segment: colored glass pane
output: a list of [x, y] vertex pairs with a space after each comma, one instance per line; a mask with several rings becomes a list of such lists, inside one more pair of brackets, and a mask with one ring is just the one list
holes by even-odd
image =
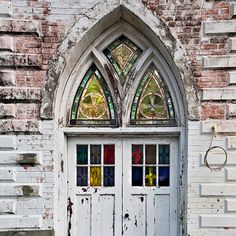
[[104, 182], [104, 186], [114, 186], [114, 180], [115, 182], [114, 176], [115, 172], [114, 174], [115, 170], [114, 167], [104, 167], [104, 176], [103, 180]]
[[167, 124], [171, 121], [173, 122], [174, 118], [174, 114], [172, 102], [168, 89], [158, 72], [156, 68], [152, 65], [147, 71], [141, 81], [136, 92], [131, 109], [131, 124]]
[[132, 186], [143, 186], [143, 167], [132, 167]]
[[101, 164], [101, 145], [91, 145], [90, 148], [90, 163], [93, 164]]
[[105, 95], [101, 86], [98, 80], [95, 75], [96, 74], [92, 74], [82, 94], [79, 106], [79, 110], [77, 115], [77, 119], [109, 119], [109, 111], [108, 106]]
[[104, 164], [114, 164], [115, 162], [115, 147], [112, 143], [110, 146], [110, 144], [108, 145], [104, 145]]
[[101, 167], [97, 167], [98, 166], [94, 167], [90, 167], [90, 186], [101, 186]]
[[168, 145], [159, 145], [159, 164], [169, 164], [169, 158], [170, 150], [170, 146]]
[[146, 167], [145, 170], [145, 185], [148, 186], [156, 186], [156, 167]]
[[117, 39], [111, 44], [103, 51], [105, 55], [112, 64], [123, 84], [125, 78], [128, 74], [132, 66], [136, 61], [139, 56], [142, 52], [143, 51], [139, 48], [131, 41], [124, 36], [121, 36]]
[[132, 145], [132, 164], [143, 164], [143, 145]]
[[78, 165], [83, 164], [88, 164], [88, 145], [77, 145], [77, 163]]
[[145, 163], [148, 164], [156, 164], [156, 145], [146, 145], [145, 148]]
[[84, 124], [91, 125], [95, 124], [102, 125], [112, 125], [116, 124], [115, 112], [113, 100], [111, 94], [107, 85], [104, 79], [98, 70], [95, 65], [92, 65], [84, 77], [79, 87], [75, 96], [71, 111], [71, 119], [70, 124], [73, 125], [86, 125]]
[[88, 171], [87, 167], [77, 167], [77, 186], [87, 186], [88, 184]]
[[159, 186], [169, 186], [169, 167], [159, 167], [158, 175]]

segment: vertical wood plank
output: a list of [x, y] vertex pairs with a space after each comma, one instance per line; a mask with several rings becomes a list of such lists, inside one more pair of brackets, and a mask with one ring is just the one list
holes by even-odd
[[155, 198], [155, 235], [166, 236], [170, 236], [170, 196], [168, 195], [156, 195]]
[[91, 198], [89, 195], [85, 195], [83, 196], [77, 196], [77, 211], [76, 209], [77, 219], [78, 219], [76, 223], [76, 235], [85, 235], [90, 236], [91, 234]]
[[114, 230], [115, 224], [114, 219], [115, 221], [115, 210], [114, 212], [115, 199], [114, 195], [102, 195], [101, 198], [101, 206], [100, 225], [100, 235], [106, 235], [113, 236], [114, 234]]

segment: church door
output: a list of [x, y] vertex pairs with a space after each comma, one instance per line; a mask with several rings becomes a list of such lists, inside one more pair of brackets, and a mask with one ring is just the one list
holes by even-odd
[[68, 140], [68, 184], [69, 188], [68, 199], [68, 219], [69, 235], [74, 236], [119, 236], [123, 235], [128, 236], [177, 236], [177, 168], [178, 154], [177, 139], [172, 137], [156, 138], [152, 136], [133, 137], [128, 137], [124, 136], [118, 138], [98, 137], [70, 137]]

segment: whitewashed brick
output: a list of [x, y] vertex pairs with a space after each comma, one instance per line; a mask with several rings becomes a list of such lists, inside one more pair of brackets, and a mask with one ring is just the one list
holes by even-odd
[[236, 49], [236, 38], [230, 38], [229, 41], [229, 50], [231, 51], [235, 51]]
[[228, 212], [236, 211], [236, 200], [234, 199], [226, 199], [225, 202], [225, 210]]
[[17, 216], [13, 215], [7, 216], [3, 215], [5, 216], [0, 216], [0, 227], [1, 229], [5, 229], [9, 228], [13, 229], [20, 228], [18, 229], [27, 228], [40, 228], [41, 226], [42, 220], [41, 216], [36, 215], [24, 216]]
[[200, 217], [201, 227], [236, 227], [236, 215], [201, 215]]
[[12, 71], [1, 70], [0, 73], [0, 86], [12, 86], [16, 84], [15, 77], [15, 73], [16, 72]]
[[216, 133], [236, 133], [236, 120], [210, 120], [208, 121], [202, 121], [201, 124], [201, 133], [212, 133], [212, 127], [216, 127], [215, 128]]
[[16, 136], [0, 135], [0, 149], [16, 149], [17, 145], [17, 140]]
[[200, 184], [200, 195], [203, 196], [236, 196], [236, 184]]
[[230, 71], [227, 73], [227, 77], [228, 85], [231, 85], [236, 84], [236, 71]]
[[[14, 51], [14, 44], [13, 37], [9, 36], [3, 36], [5, 37], [0, 37], [0, 49]], [[0, 4], [1, 6], [1, 2]]]
[[31, 153], [25, 152], [16, 152], [0, 151], [0, 164], [16, 164], [14, 163], [23, 164], [41, 164], [41, 153], [35, 153], [29, 152]]
[[231, 17], [232, 17], [236, 15], [236, 4], [234, 3], [232, 3], [230, 7], [230, 13]]
[[16, 201], [12, 200], [0, 200], [0, 215], [3, 214], [15, 214], [16, 212]]
[[236, 115], [236, 104], [227, 104], [227, 115], [230, 117], [235, 117]]
[[236, 136], [230, 136], [226, 137], [226, 143], [227, 149], [236, 149]]
[[205, 69], [216, 68], [227, 68], [236, 67], [236, 56], [234, 55], [227, 55], [225, 56], [215, 56], [207, 57], [203, 58], [203, 66]]
[[16, 181], [16, 170], [15, 168], [3, 167], [5, 168], [0, 168], [0, 181]]
[[226, 168], [225, 172], [226, 170], [226, 180], [232, 180], [230, 181], [235, 180], [236, 180], [236, 168]]
[[[202, 98], [203, 101], [212, 100], [232, 100], [236, 99], [236, 87], [234, 86], [235, 87], [219, 88], [211, 88], [203, 89]], [[236, 61], [236, 58], [235, 59]]]
[[221, 21], [214, 21], [204, 22], [204, 30], [205, 34], [219, 34], [232, 33], [236, 32], [236, 20], [223, 20]]
[[3, 15], [8, 15], [8, 16], [12, 15], [12, 3], [10, 2], [0, 2], [0, 16]]
[[[207, 161], [208, 160], [209, 165], [215, 166], [224, 163], [225, 159], [225, 156], [222, 150], [218, 149], [218, 152], [220, 153], [209, 153], [208, 157]], [[235, 153], [229, 152], [227, 152], [227, 161], [226, 165], [236, 165], [236, 158]], [[200, 165], [202, 166], [206, 165], [204, 163], [204, 157], [205, 153], [201, 153], [203, 154], [200, 154]]]
[[22, 185], [16, 184], [1, 184], [0, 187], [0, 196], [7, 197], [5, 196], [9, 196], [14, 197], [12, 196], [19, 197], [25, 197], [40, 196], [41, 194], [41, 186], [38, 184], [24, 184], [26, 185], [20, 184]]

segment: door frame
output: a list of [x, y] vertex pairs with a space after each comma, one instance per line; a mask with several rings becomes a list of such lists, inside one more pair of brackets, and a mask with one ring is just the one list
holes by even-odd
[[[183, 235], [182, 229], [181, 225], [186, 217], [186, 206], [185, 206], [187, 198], [187, 163], [185, 158], [187, 154], [186, 143], [186, 131], [185, 127], [147, 127], [149, 128], [142, 127], [138, 128], [132, 127], [106, 128], [87, 128], [83, 127], [79, 128], [75, 127], [61, 127], [57, 129], [57, 138], [56, 140], [58, 149], [56, 151], [55, 156], [57, 157], [55, 161], [55, 180], [54, 203], [55, 213], [54, 218], [56, 235], [61, 235], [62, 233], [66, 236], [70, 230], [70, 214], [73, 214], [73, 204], [71, 210], [69, 206], [71, 205], [68, 201], [68, 162], [67, 164], [68, 152], [68, 137], [73, 136], [81, 137], [102, 136], [124, 137], [156, 137], [179, 137], [177, 142], [179, 149], [179, 160], [177, 173], [178, 181], [182, 186], [178, 185], [177, 199], [178, 205], [178, 235]], [[63, 186], [63, 188], [59, 187]]]

